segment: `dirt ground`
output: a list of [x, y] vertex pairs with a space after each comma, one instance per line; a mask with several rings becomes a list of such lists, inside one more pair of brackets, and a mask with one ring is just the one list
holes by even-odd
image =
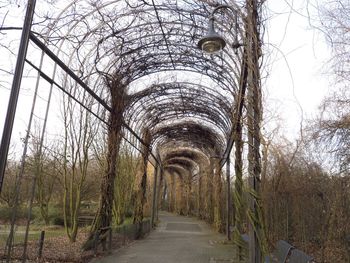
[[[88, 251], [83, 251], [81, 248], [87, 237], [87, 233], [80, 233], [77, 238], [76, 242], [73, 243], [69, 241], [67, 237], [50, 237], [45, 240], [43, 249], [42, 258], [38, 260], [38, 254], [39, 246], [37, 240], [35, 243], [34, 241], [28, 242], [27, 255], [28, 262], [57, 263], [55, 262], [78, 263], [84, 263], [90, 261], [94, 257], [103, 255], [109, 253], [106, 251], [102, 251], [102, 247], [103, 246], [99, 245], [96, 256], [92, 250]], [[131, 241], [125, 240], [120, 235], [114, 234], [112, 242], [112, 250], [123, 246], [124, 240], [127, 245]], [[11, 262], [15, 262], [22, 258], [23, 249], [23, 245], [17, 245], [13, 247], [12, 259]], [[0, 262], [5, 262], [4, 248], [2, 247], [0, 250]]]

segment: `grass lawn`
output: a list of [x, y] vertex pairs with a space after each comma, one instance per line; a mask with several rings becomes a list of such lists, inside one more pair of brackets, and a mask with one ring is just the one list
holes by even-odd
[[[28, 240], [31, 241], [35, 240], [39, 241], [42, 230], [45, 230], [45, 238], [56, 237], [61, 237], [59, 236], [65, 237], [66, 233], [64, 227], [58, 226], [31, 225], [28, 237]], [[24, 240], [25, 232], [25, 226], [16, 226], [15, 229], [14, 244], [23, 244]], [[10, 229], [10, 225], [0, 225], [0, 247], [5, 246], [9, 233]], [[124, 220], [123, 224], [116, 226], [115, 224], [114, 228], [120, 228], [124, 226], [128, 226], [132, 224], [133, 218], [129, 217]], [[89, 226], [85, 227], [80, 227], [79, 232], [86, 230]]]
[[[49, 227], [37, 226], [33, 226], [32, 228], [31, 226], [28, 236], [28, 241], [37, 240], [39, 241], [41, 233], [41, 230], [45, 230], [45, 238], [61, 236], [65, 236], [66, 235], [65, 231], [63, 227]], [[16, 229], [14, 237], [14, 244], [20, 244], [24, 242], [25, 230], [25, 226], [18, 226]], [[5, 246], [6, 242], [7, 239], [9, 234], [10, 228], [9, 226], [1, 226], [0, 231], [0, 246]]]

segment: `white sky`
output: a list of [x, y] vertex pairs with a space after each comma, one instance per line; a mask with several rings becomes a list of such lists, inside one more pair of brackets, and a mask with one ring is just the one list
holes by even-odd
[[[270, 54], [265, 58], [267, 66], [268, 74], [267, 78], [263, 80], [264, 90], [264, 96], [269, 106], [265, 108], [265, 112], [277, 111], [278, 115], [284, 119], [283, 125], [283, 129], [288, 139], [293, 139], [297, 137], [301, 118], [303, 112], [304, 120], [316, 114], [318, 106], [328, 90], [329, 81], [324, 73], [325, 69], [324, 64], [329, 58], [329, 51], [321, 34], [310, 26], [307, 16], [306, 5], [308, 1], [302, 0], [290, 0], [286, 1], [276, 0], [271, 0], [266, 3], [268, 8], [266, 14], [269, 19], [265, 23], [266, 32], [265, 35], [265, 50]], [[32, 99], [31, 98], [32, 91], [27, 87], [28, 83], [23, 83], [18, 108], [13, 136], [15, 141], [24, 136]], [[0, 137], [2, 134], [4, 121], [6, 113], [9, 94], [9, 90], [0, 86]], [[50, 112], [52, 118], [59, 115], [57, 108]], [[285, 2], [294, 2], [293, 7], [298, 12], [291, 12], [291, 7]], [[15, 20], [19, 27], [22, 25], [23, 18], [20, 17]], [[1, 68], [5, 63], [6, 59], [1, 55], [0, 64]], [[40, 108], [40, 104], [43, 104], [44, 100], [39, 98], [39, 107], [39, 111], [43, 111], [43, 107]], [[44, 87], [40, 94], [44, 97], [47, 91]], [[267, 129], [275, 126], [275, 123], [270, 123]], [[2, 54], [0, 46], [0, 55]], [[266, 73], [262, 74], [266, 77]]]
[[[330, 52], [321, 33], [310, 25], [308, 11], [310, 12], [311, 20], [311, 24], [315, 25], [317, 22], [312, 20], [315, 16], [315, 9], [306, 4], [311, 1], [300, 0], [290, 1], [271, 0], [266, 2], [268, 7], [267, 15], [272, 15], [266, 24], [265, 44], [267, 42], [267, 48], [273, 52], [268, 61], [269, 69], [269, 75], [264, 84], [265, 97], [268, 103], [278, 107], [278, 112], [283, 120], [283, 129], [288, 139], [297, 138], [301, 120], [304, 119], [304, 126], [306, 119], [314, 117], [317, 113], [317, 108], [321, 101], [328, 91], [328, 87], [330, 82], [326, 73], [326, 64], [330, 57]], [[285, 2], [293, 3], [294, 12], [291, 12], [291, 6]], [[264, 111], [270, 111], [269, 106]]]

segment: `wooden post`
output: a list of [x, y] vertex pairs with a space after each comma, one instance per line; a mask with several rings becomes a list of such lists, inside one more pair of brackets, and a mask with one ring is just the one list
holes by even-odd
[[41, 233], [39, 243], [38, 258], [41, 259], [42, 255], [43, 248], [45, 236], [45, 231], [41, 231]]
[[95, 233], [94, 231], [94, 241], [93, 239], [94, 247], [94, 253], [95, 257], [97, 255], [98, 245], [99, 234], [98, 229]]

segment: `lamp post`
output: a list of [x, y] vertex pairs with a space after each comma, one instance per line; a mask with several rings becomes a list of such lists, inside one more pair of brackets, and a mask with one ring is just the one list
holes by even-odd
[[[260, 147], [260, 136], [261, 100], [260, 79], [259, 58], [261, 54], [259, 32], [259, 6], [257, 0], [246, 0], [246, 15], [244, 24], [245, 30], [244, 51], [241, 71], [240, 84], [248, 89], [247, 104], [248, 148], [248, 164], [249, 184], [251, 188], [255, 193], [259, 194], [260, 188], [260, 173], [261, 169], [259, 149]], [[228, 5], [220, 5], [213, 10], [209, 18], [209, 24], [207, 35], [202, 38], [198, 43], [198, 48], [207, 53], [212, 54], [221, 50], [227, 45], [225, 39], [216, 32], [214, 26], [214, 13], [221, 9], [230, 9], [235, 14], [235, 41], [230, 48], [237, 48], [243, 45], [238, 43], [237, 38], [238, 25], [237, 20], [238, 8], [234, 8]], [[250, 222], [249, 227], [249, 263], [262, 263], [262, 248], [264, 235], [261, 229], [260, 222]], [[259, 200], [256, 196], [251, 194], [250, 197], [249, 205], [253, 218], [259, 219]]]
[[226, 40], [218, 33], [215, 30], [214, 24], [215, 20], [214, 15], [218, 10], [223, 9], [228, 9], [230, 10], [234, 13], [235, 17], [235, 32], [234, 38], [235, 36], [235, 41], [232, 46], [233, 48], [237, 48], [243, 45], [239, 43], [238, 42], [238, 23], [237, 10], [231, 6], [227, 5], [219, 5], [212, 11], [209, 17], [209, 20], [207, 33], [204, 37], [200, 39], [197, 45], [199, 49], [200, 49], [209, 54], [212, 54], [222, 50], [226, 45]]

